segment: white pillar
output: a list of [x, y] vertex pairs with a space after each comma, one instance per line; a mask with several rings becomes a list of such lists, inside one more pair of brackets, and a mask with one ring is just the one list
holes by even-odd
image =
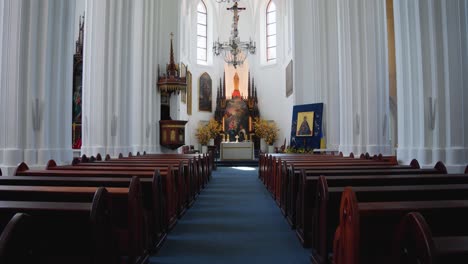
[[5, 136], [0, 138], [0, 164], [6, 167], [16, 166], [20, 161], [26, 161], [30, 166], [43, 165], [47, 160], [52, 158], [60, 162], [70, 162], [72, 157], [71, 142], [71, 117], [72, 77], [74, 17], [75, 1], [46, 0], [42, 1], [6, 0], [0, 2], [0, 47], [0, 102], [0, 123], [4, 124], [0, 129], [0, 133]]
[[24, 120], [25, 114], [23, 109], [25, 89], [24, 88], [24, 79], [22, 75], [25, 71], [24, 65], [25, 55], [23, 51], [25, 48], [27, 33], [28, 30], [23, 21], [27, 21], [29, 16], [25, 7], [24, 1], [12, 0], [0, 1], [0, 34], [0, 56], [1, 60], [0, 69], [0, 122], [1, 126], [0, 149], [1, 164], [4, 166], [14, 166], [23, 160], [24, 149], [22, 131], [24, 131]]
[[145, 19], [145, 9], [144, 11], [145, 4], [143, 0], [134, 0], [133, 21], [132, 19], [133, 29], [131, 36], [132, 42], [131, 41], [132, 74], [131, 85], [133, 89], [131, 96], [131, 108], [132, 118], [130, 122], [132, 127], [137, 127], [142, 129], [133, 129], [130, 134], [132, 145], [132, 151], [136, 152], [144, 147], [142, 145], [144, 127], [143, 122], [143, 89], [145, 88], [143, 83], [145, 75], [143, 62], [144, 58], [145, 37], [146, 37], [144, 30], [147, 25]]
[[417, 158], [421, 164], [432, 166], [439, 160], [444, 161], [448, 167], [460, 171], [466, 162], [468, 143], [468, 129], [467, 104], [463, 102], [468, 99], [467, 85], [468, 63], [467, 43], [468, 3], [462, 0], [448, 0], [412, 1], [394, 0], [397, 61], [397, 82], [399, 103], [398, 108], [398, 136], [399, 140], [398, 157], [403, 161], [408, 161], [413, 158]]
[[323, 123], [322, 125], [328, 149], [338, 149], [340, 141], [339, 130], [340, 132], [340, 123], [338, 122], [340, 118], [339, 106], [339, 83], [337, 77], [339, 73], [338, 62], [338, 51], [337, 2], [333, 1], [311, 0], [294, 0], [294, 40], [294, 69], [295, 79], [294, 83], [295, 89], [295, 101], [297, 105], [315, 103], [324, 103]]
[[97, 153], [106, 154], [106, 136], [110, 136], [106, 131], [106, 124], [108, 115], [106, 106], [107, 100], [105, 92], [105, 87], [107, 86], [106, 77], [106, 67], [108, 35], [108, 21], [107, 17], [108, 1], [87, 1], [86, 6], [83, 66], [83, 86], [82, 91], [83, 95], [82, 112], [82, 154], [91, 155], [96, 155]]
[[130, 96], [134, 89], [131, 82], [131, 41], [142, 41], [141, 38], [132, 40], [132, 34], [134, 1], [118, 0], [120, 1], [87, 1], [86, 12], [84, 56], [83, 115], [83, 139], [82, 154], [95, 155], [100, 152], [102, 156], [108, 154], [116, 156], [120, 153], [126, 155], [130, 150], [129, 132], [134, 129], [139, 131], [140, 127], [132, 127], [130, 122], [131, 112]]
[[[154, 95], [156, 91], [158, 48], [162, 41], [157, 34], [160, 30], [161, 16], [177, 18], [177, 8], [169, 15], [167, 10], [160, 10], [161, 1], [143, 0], [110, 0], [106, 1], [87, 1], [84, 61], [83, 112], [83, 142], [82, 153], [89, 155], [94, 155], [98, 153], [116, 156], [120, 153], [126, 155], [130, 152], [154, 151], [154, 146], [160, 143], [155, 141], [157, 133], [154, 127], [159, 118], [159, 105]], [[169, 41], [167, 33], [165, 40]]]
[[337, 1], [338, 13], [339, 77], [340, 101], [340, 150], [347, 154], [351, 152], [358, 154], [367, 152], [371, 154], [388, 154], [390, 150], [388, 130], [389, 114], [388, 76], [385, 1], [381, 0], [371, 1], [351, 0], [349, 1]]

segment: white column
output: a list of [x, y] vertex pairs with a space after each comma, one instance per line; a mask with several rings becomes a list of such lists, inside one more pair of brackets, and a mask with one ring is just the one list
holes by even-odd
[[105, 87], [107, 86], [106, 75], [106, 67], [108, 35], [108, 1], [88, 1], [87, 0], [86, 6], [83, 69], [83, 86], [82, 90], [83, 94], [82, 113], [82, 154], [91, 155], [96, 155], [97, 153], [106, 154], [106, 137], [108, 136], [106, 123], [108, 120], [107, 106], [106, 108], [107, 99], [105, 96]]
[[349, 0], [351, 1], [338, 1], [338, 28], [339, 64], [340, 110], [340, 150], [347, 154], [351, 152], [358, 154], [368, 152], [372, 154], [386, 154], [390, 152], [388, 129], [389, 109], [387, 53], [385, 1], [381, 0], [373, 1]]
[[143, 82], [145, 74], [143, 65], [144, 57], [145, 36], [144, 27], [146, 26], [144, 4], [144, 0], [134, 0], [134, 7], [132, 19], [133, 28], [131, 36], [132, 41], [131, 44], [131, 56], [132, 60], [131, 62], [132, 68], [131, 70], [132, 74], [131, 85], [133, 89], [131, 96], [131, 108], [132, 118], [130, 122], [132, 127], [137, 127], [141, 129], [135, 129], [131, 131], [131, 143], [132, 151], [135, 152], [142, 148], [142, 136], [145, 129], [143, 122], [143, 89], [145, 88]]
[[120, 0], [116, 1], [88, 1], [86, 9], [84, 61], [83, 112], [83, 139], [82, 154], [95, 155], [100, 152], [102, 156], [108, 154], [116, 156], [120, 153], [126, 155], [130, 150], [129, 131], [141, 129], [138, 127], [132, 127], [130, 120], [132, 109], [129, 96], [133, 93], [134, 87], [131, 82], [131, 41], [142, 41], [141, 38], [132, 40], [132, 21], [134, 6], [134, 1]]
[[461, 0], [448, 0], [412, 1], [394, 0], [395, 16], [396, 43], [397, 59], [397, 82], [399, 103], [398, 108], [398, 136], [399, 140], [398, 157], [403, 161], [408, 161], [413, 158], [417, 158], [421, 164], [431, 166], [439, 160], [444, 161], [448, 167], [458, 170], [465, 166], [468, 146], [467, 134], [468, 130], [467, 104], [463, 102], [468, 98], [467, 85], [468, 63], [467, 44], [468, 2]]
[[27, 21], [29, 13], [24, 8], [24, 2], [16, 0], [6, 0], [0, 2], [0, 27], [0, 48], [0, 57], [1, 61], [0, 68], [0, 119], [1, 123], [0, 152], [1, 163], [4, 166], [14, 166], [23, 160], [23, 137], [21, 131], [24, 131], [24, 114], [23, 109], [25, 88], [24, 88], [22, 75], [25, 71], [23, 62], [25, 55], [23, 51], [27, 34], [27, 28], [23, 21]]
[[71, 142], [71, 107], [74, 15], [75, 1], [63, 1], [53, 0], [37, 1], [7, 0], [0, 3], [0, 33], [0, 61], [0, 95], [1, 106], [0, 123], [5, 124], [0, 128], [2, 136], [0, 140], [0, 163], [7, 167], [16, 166], [20, 161], [25, 161], [31, 166], [42, 165], [49, 159], [53, 158], [59, 162], [70, 162], [72, 157]]
[[294, 37], [295, 53], [294, 60], [295, 88], [296, 104], [324, 103], [323, 124], [323, 130], [327, 145], [327, 148], [338, 149], [340, 141], [339, 133], [340, 129], [340, 114], [338, 105], [340, 96], [338, 78], [339, 71], [338, 64], [338, 34], [336, 1], [308, 0], [298, 0], [294, 2]]
[[[160, 9], [160, 1], [144, 0], [105, 0], [87, 2], [84, 61], [83, 140], [82, 152], [87, 155], [108, 154], [116, 156], [120, 153], [127, 155], [130, 151], [134, 153], [146, 150], [151, 151], [158, 142], [153, 139], [157, 136], [154, 125], [160, 118], [155, 116], [160, 111], [155, 98], [157, 75], [157, 53], [161, 40], [157, 34], [160, 30], [160, 12], [168, 12]], [[177, 18], [176, 9], [170, 14], [164, 16]]]

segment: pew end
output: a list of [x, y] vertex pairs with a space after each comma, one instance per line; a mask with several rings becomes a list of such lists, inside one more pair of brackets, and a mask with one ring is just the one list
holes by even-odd
[[404, 216], [397, 228], [395, 234], [393, 252], [392, 263], [435, 263], [436, 250], [430, 229], [422, 215], [417, 212], [412, 212]]
[[99, 187], [93, 197], [92, 203], [92, 207], [90, 215], [90, 221], [94, 228], [94, 246], [95, 252], [93, 252], [99, 262], [96, 263], [118, 263], [118, 257], [115, 253], [117, 248], [114, 237], [111, 223], [112, 223], [110, 211], [110, 197], [106, 187]]
[[29, 168], [25, 162], [21, 162], [17, 167], [14, 172], [13, 175], [18, 175], [18, 173], [28, 171], [29, 169]]
[[98, 161], [102, 161], [102, 157], [100, 153], [99, 152], [96, 156], [96, 160]]
[[47, 170], [51, 169], [55, 167], [57, 167], [57, 163], [52, 159], [51, 159], [47, 162], [46, 167], [45, 169]]
[[84, 153], [81, 158], [81, 162], [89, 162], [89, 159]]
[[365, 157], [364, 153], [361, 153], [360, 157], [358, 158], [362, 159], [365, 159]]
[[329, 257], [329, 263], [335, 264], [336, 263], [344, 257], [340, 255], [343, 250], [342, 240], [341, 235], [341, 228], [338, 226], [336, 229], [333, 240], [333, 255]]
[[414, 160], [411, 160], [410, 164], [411, 168], [418, 169], [420, 169], [421, 168], [419, 163], [416, 159], [412, 159]]
[[340, 224], [339, 228], [341, 228], [340, 232], [339, 251], [337, 252], [333, 252], [334, 259], [334, 263], [341, 264], [339, 263], [359, 264], [359, 243], [347, 243], [345, 242], [360, 241], [360, 231], [360, 221], [358, 203], [357, 198], [354, 192], [351, 187], [346, 187], [343, 192], [340, 206], [340, 210], [339, 214], [340, 216]]
[[327, 252], [327, 248], [326, 239], [325, 241], [319, 238], [325, 237], [327, 232], [327, 212], [329, 196], [328, 188], [328, 184], [325, 176], [320, 176], [318, 180], [317, 187], [316, 209], [316, 213], [314, 213], [313, 217], [315, 224], [314, 224], [312, 244], [312, 254], [314, 261], [319, 261], [319, 263], [325, 263]]
[[468, 165], [467, 165], [464, 172], [466, 174], [468, 174]]
[[119, 153], [118, 158], [118, 159], [122, 159], [123, 158], [123, 154], [121, 153]]
[[7, 224], [0, 236], [0, 263], [6, 264], [21, 263], [33, 263], [34, 261], [32, 254], [32, 248], [35, 243], [34, 233], [32, 227], [31, 217], [29, 215], [22, 213], [16, 213]]
[[352, 151], [349, 155], [349, 158], [355, 158], [354, 154]]
[[75, 157], [74, 159], [73, 157], [72, 164], [70, 164], [74, 166], [80, 163], [80, 158]]
[[439, 171], [444, 174], [447, 174], [448, 172], [446, 167], [443, 162], [439, 161], [435, 164], [434, 169], [435, 169]]
[[105, 157], [105, 161], [107, 161], [111, 160], [111, 157], [108, 153]]

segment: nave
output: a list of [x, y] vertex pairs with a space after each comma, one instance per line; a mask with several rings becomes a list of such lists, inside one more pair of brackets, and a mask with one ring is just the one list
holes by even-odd
[[194, 204], [178, 222], [176, 226], [168, 236], [166, 242], [158, 253], [150, 257], [150, 263], [166, 264], [205, 263], [310, 263], [309, 257], [310, 252], [302, 247], [293, 231], [287, 223], [271, 196], [258, 178], [258, 170], [253, 168], [233, 167], [234, 168], [222, 167], [213, 172], [211, 181], [201, 193]]

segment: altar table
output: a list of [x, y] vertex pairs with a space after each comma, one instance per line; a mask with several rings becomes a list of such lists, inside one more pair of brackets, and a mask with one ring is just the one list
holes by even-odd
[[247, 141], [245, 142], [222, 142], [221, 145], [221, 160], [253, 160], [254, 158], [254, 151], [253, 142]]

